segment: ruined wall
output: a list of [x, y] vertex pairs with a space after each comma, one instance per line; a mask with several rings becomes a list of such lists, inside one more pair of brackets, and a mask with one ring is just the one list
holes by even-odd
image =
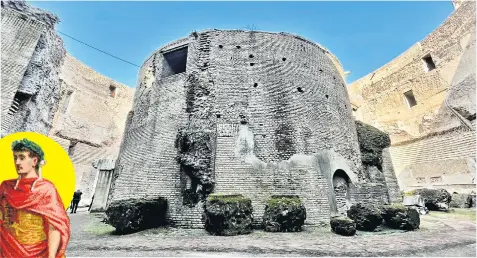
[[61, 39], [54, 30], [54, 26], [59, 20], [54, 14], [27, 5], [25, 1], [2, 1], [2, 56], [1, 98], [2, 104], [1, 116], [2, 126], [2, 135], [19, 131], [35, 131], [49, 136], [61, 145], [69, 154], [75, 167], [77, 189], [81, 189], [84, 192], [81, 205], [89, 204], [94, 190], [94, 183], [98, 172], [91, 164], [100, 159], [116, 159], [119, 150], [127, 115], [131, 108], [134, 90], [96, 72], [66, 53]]
[[58, 18], [52, 14], [29, 6], [23, 1], [2, 1], [2, 84], [1, 88], [2, 104], [1, 116], [2, 124], [2, 135], [20, 131], [32, 131], [47, 134], [52, 125], [53, 118], [59, 100], [60, 90], [59, 72], [66, 52], [61, 39], [54, 30], [54, 25], [58, 22]]
[[390, 155], [400, 186], [403, 191], [407, 191], [418, 188], [442, 188], [446, 189], [450, 192], [467, 193], [475, 189], [475, 167], [476, 143], [475, 131], [470, 131], [461, 129], [443, 134], [437, 135], [418, 141], [389, 148]]
[[[358, 119], [389, 133], [393, 144], [424, 136], [431, 133], [450, 129], [462, 125], [458, 118], [444, 106], [444, 101], [449, 87], [457, 70], [461, 57], [470, 38], [475, 29], [475, 2], [467, 1], [459, 8], [440, 26], [427, 37], [384, 66], [351, 84], [349, 88], [351, 102], [359, 107], [355, 113]], [[411, 90], [417, 102], [415, 106], [409, 107], [404, 96], [407, 90]], [[436, 68], [428, 72], [423, 57], [430, 54]]]
[[68, 151], [75, 168], [77, 184], [77, 189], [81, 189], [83, 193], [82, 199], [84, 204], [89, 204], [94, 190], [93, 185], [96, 175], [92, 163], [100, 159], [116, 159], [119, 151], [127, 115], [131, 108], [134, 90], [96, 72], [67, 53], [60, 75], [62, 86], [61, 99], [49, 135], [59, 138], [68, 143]]
[[[128, 199], [163, 197], [169, 201], [169, 219], [174, 223], [184, 226], [199, 226], [202, 209], [200, 199], [210, 191], [221, 193], [240, 193], [252, 199], [256, 218], [260, 218], [267, 198], [274, 194], [299, 194], [304, 200], [308, 216], [307, 223], [328, 222], [330, 214], [336, 207], [332, 181], [333, 173], [338, 169], [345, 171], [356, 185], [367, 177], [363, 174], [357, 135], [341, 67], [337, 67], [329, 52], [318, 45], [293, 35], [259, 32], [209, 30], [193, 34], [188, 37], [170, 44], [155, 52], [142, 66], [134, 99], [133, 109], [128, 120], [108, 203]], [[174, 61], [167, 62], [168, 51], [179, 49], [188, 45], [186, 72], [170, 75]], [[186, 199], [186, 195], [197, 201]]]
[[[441, 25], [424, 39], [381, 68], [351, 84], [348, 89], [351, 101], [355, 105], [354, 116], [359, 120], [372, 125], [390, 135], [392, 145], [389, 149], [384, 161], [389, 171], [393, 170], [396, 174], [401, 190], [425, 187], [440, 187], [459, 192], [475, 187], [471, 174], [476, 174], [469, 163], [475, 163], [475, 81], [475, 1], [455, 1], [460, 5]], [[404, 94], [411, 90], [417, 104], [411, 107]], [[386, 173], [392, 189], [396, 186], [388, 172]], [[429, 66], [429, 55], [435, 67]], [[396, 195], [391, 193], [390, 197]]]

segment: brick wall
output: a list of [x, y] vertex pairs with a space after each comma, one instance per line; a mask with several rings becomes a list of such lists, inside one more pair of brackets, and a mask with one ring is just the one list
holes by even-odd
[[[387, 64], [377, 70], [349, 85], [350, 101], [358, 107], [356, 114], [357, 119], [374, 126], [390, 134], [391, 139], [393, 144], [419, 138], [435, 132], [443, 131], [460, 126], [460, 121], [448, 111], [444, 104], [448, 89], [456, 72], [470, 35], [475, 32], [475, 1], [467, 1], [450, 15], [441, 25], [424, 39], [416, 44]], [[436, 66], [435, 70], [427, 71], [422, 57], [430, 54]], [[404, 97], [404, 92], [411, 90], [418, 104], [410, 108]]]
[[475, 185], [472, 181], [475, 175], [476, 136], [474, 131], [469, 131], [465, 129], [461, 129], [433, 136], [422, 140], [389, 148], [389, 152], [393, 167], [400, 184], [401, 189], [406, 191], [412, 189], [425, 187], [444, 188], [451, 192], [456, 191], [460, 193], [468, 192], [475, 189]]
[[41, 10], [31, 8], [23, 1], [16, 2], [2, 1], [2, 58], [2, 135], [23, 131], [32, 131], [47, 134], [50, 129], [59, 98], [60, 92], [59, 71], [65, 55], [65, 50], [61, 39], [54, 30], [54, 26], [57, 20], [55, 16]]
[[378, 205], [389, 204], [389, 201], [387, 193], [387, 189], [386, 184], [382, 183], [362, 183], [359, 187], [351, 189], [351, 193], [350, 194], [352, 203], [359, 203], [357, 202], [368, 204], [373, 204]]
[[[68, 147], [71, 151], [70, 157], [75, 167], [76, 179], [76, 188], [82, 190], [83, 194], [82, 198], [83, 202], [89, 204], [94, 190], [93, 186], [97, 171], [93, 168], [92, 163], [101, 159], [116, 159], [118, 154], [128, 113], [131, 109], [134, 90], [96, 72], [67, 53], [60, 75], [62, 86], [62, 90], [57, 112], [53, 121], [53, 126], [48, 135], [70, 142]], [[116, 87], [114, 97], [110, 95], [110, 86]]]
[[2, 128], [9, 126], [4, 123], [12, 121], [7, 120], [7, 114], [15, 94], [20, 86], [21, 81], [29, 63], [39, 39], [46, 29], [44, 24], [18, 12], [7, 8], [1, 8], [1, 36], [2, 44], [1, 67], [2, 72], [1, 81], [1, 103]]
[[[328, 223], [334, 195], [331, 185], [332, 174], [339, 168], [345, 170], [356, 183], [362, 172], [356, 130], [341, 67], [336, 67], [337, 61], [330, 59], [331, 53], [318, 45], [293, 35], [257, 32], [211, 30], [168, 44], [159, 50], [164, 52], [184, 45], [188, 45], [187, 72], [162, 78], [165, 61], [160, 51], [154, 53], [143, 65], [139, 73], [138, 87], [135, 94], [133, 108], [121, 148], [108, 202], [132, 198], [165, 197], [169, 202], [168, 218], [180, 226], [201, 227], [202, 202], [192, 208], [182, 205], [182, 194], [191, 180], [181, 171], [176, 159], [179, 150], [174, 145], [179, 129], [185, 126], [197, 126], [210, 129], [213, 138], [210, 142], [216, 184], [215, 192], [242, 194], [252, 199], [256, 223], [261, 221], [266, 199], [275, 194], [298, 194], [303, 198], [308, 214], [307, 224]], [[188, 80], [192, 74], [199, 80], [198, 87], [205, 87], [208, 92], [206, 96], [195, 95], [191, 98]]]
[[383, 150], [383, 162], [382, 167], [384, 179], [387, 187], [387, 193], [389, 197], [389, 201], [392, 203], [401, 203], [402, 199], [401, 192], [394, 168], [389, 148], [387, 148]]

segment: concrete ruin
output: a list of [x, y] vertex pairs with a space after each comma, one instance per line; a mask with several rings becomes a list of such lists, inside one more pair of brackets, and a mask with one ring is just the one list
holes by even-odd
[[136, 91], [96, 72], [68, 54], [53, 27], [60, 20], [53, 14], [29, 6], [23, 1], [1, 1], [2, 23], [1, 136], [18, 131], [36, 131], [55, 139], [69, 154], [75, 166], [77, 187], [84, 192], [81, 205], [89, 205], [94, 194], [93, 211], [103, 211], [108, 205], [124, 200], [138, 200], [162, 197], [168, 200], [168, 218], [170, 222], [182, 227], [201, 227], [202, 201], [209, 193], [242, 194], [253, 199], [256, 219], [263, 214], [265, 200], [274, 194], [297, 194], [303, 199], [309, 215], [307, 223], [313, 225], [328, 223], [330, 216], [343, 215], [353, 202], [383, 203], [402, 202], [399, 191], [420, 188], [443, 188], [451, 192], [467, 193], [475, 189], [475, 1], [454, 1], [455, 10], [443, 24], [422, 41], [383, 67], [346, 87], [344, 78], [347, 74], [336, 57], [323, 47], [300, 37], [284, 33], [270, 33], [253, 31], [211, 30], [193, 33], [187, 37], [171, 43], [154, 52], [141, 67]]
[[401, 190], [406, 191], [423, 188], [442, 188], [452, 193], [468, 194], [475, 190], [475, 160], [476, 151], [475, 124], [475, 96], [476, 92], [475, 73], [475, 42], [476, 8], [475, 1], [453, 1], [456, 9], [441, 25], [424, 39], [384, 66], [349, 85], [348, 90], [356, 119], [369, 124], [389, 134], [392, 146], [384, 151], [385, 161], [395, 170]]
[[168, 201], [168, 218], [170, 223], [183, 227], [201, 227], [202, 202], [209, 193], [240, 194], [252, 199], [255, 218], [261, 218], [267, 198], [273, 195], [291, 194], [301, 196], [307, 210], [307, 224], [329, 223], [330, 216], [345, 213], [350, 203], [361, 201], [366, 202], [389, 203], [390, 199], [386, 181], [397, 183], [392, 172], [386, 164], [363, 165], [360, 145], [344, 79], [344, 72], [338, 60], [324, 47], [292, 34], [233, 30], [207, 30], [193, 33], [187, 37], [171, 43], [154, 52], [141, 67], [132, 110], [129, 114], [107, 206], [123, 201], [148, 199], [162, 197]]
[[60, 85], [59, 74], [66, 52], [61, 39], [54, 30], [54, 26], [60, 20], [55, 15], [29, 6], [24, 1], [1, 1], [2, 26], [1, 30], [2, 48], [1, 63], [2, 67], [1, 90], [1, 136], [18, 131], [33, 131], [48, 135], [60, 98]]
[[[102, 182], [100, 169], [93, 167], [93, 163], [103, 163], [102, 159], [115, 160], [117, 157], [128, 111], [131, 109], [134, 90], [94, 71], [67, 53], [60, 38], [54, 30], [55, 24], [59, 22], [59, 18], [48, 12], [27, 5], [25, 1], [1, 1], [2, 29], [1, 119], [1, 136], [20, 131], [32, 131], [46, 135], [58, 142], [68, 153], [75, 167], [77, 189], [81, 189], [83, 193], [81, 206], [89, 205], [96, 188], [96, 182]], [[99, 189], [109, 187], [98, 185]]]

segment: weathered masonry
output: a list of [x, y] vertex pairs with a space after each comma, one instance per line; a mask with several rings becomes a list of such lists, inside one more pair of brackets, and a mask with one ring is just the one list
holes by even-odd
[[231, 30], [208, 30], [194, 33], [157, 50], [142, 66], [132, 108], [127, 120], [125, 132], [112, 182], [108, 204], [131, 199], [164, 198], [168, 201], [168, 220], [180, 227], [201, 227], [202, 201], [210, 192], [242, 194], [252, 199], [256, 218], [260, 221], [266, 199], [275, 194], [295, 194], [302, 198], [307, 209], [307, 222], [313, 225], [329, 222], [330, 215], [345, 212], [350, 202], [362, 201], [375, 202], [390, 202], [386, 182], [396, 183], [392, 169], [381, 161], [381, 151], [370, 148], [368, 157], [373, 157], [373, 161], [365, 162], [360, 150], [368, 151], [358, 141], [358, 136], [344, 79], [344, 72], [337, 58], [320, 45], [290, 34]]
[[400, 188], [405, 191], [420, 188], [444, 188], [450, 192], [469, 193], [475, 190], [475, 166], [476, 144], [475, 131], [476, 113], [475, 50], [476, 6], [475, 1], [453, 1], [456, 10], [437, 28], [425, 38], [384, 66], [351, 84], [348, 88], [356, 119], [372, 125], [390, 135], [393, 144], [387, 151], [388, 163], [392, 165], [399, 180]]
[[49, 136], [59, 143], [68, 153], [75, 167], [76, 179], [76, 189], [81, 189], [83, 193], [81, 206], [90, 204], [99, 170], [93, 167], [91, 163], [106, 159], [116, 159], [123, 133], [127, 114], [131, 108], [134, 90], [96, 72], [67, 53], [60, 38], [53, 28], [59, 21], [58, 17], [46, 11], [30, 6], [24, 1], [2, 1], [1, 6], [2, 67], [1, 82], [1, 136], [21, 131], [33, 131]]

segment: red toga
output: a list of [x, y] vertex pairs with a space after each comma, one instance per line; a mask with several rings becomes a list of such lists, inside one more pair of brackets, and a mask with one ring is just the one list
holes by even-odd
[[60, 242], [56, 258], [63, 257], [70, 237], [70, 222], [62, 201], [53, 183], [43, 178], [39, 180], [35, 183], [35, 188], [31, 192], [31, 187], [36, 178], [30, 178], [28, 179], [21, 179], [16, 190], [14, 188], [16, 183], [16, 179], [4, 181], [0, 187], [0, 257], [48, 257], [48, 232], [50, 225], [57, 229], [60, 233]]

